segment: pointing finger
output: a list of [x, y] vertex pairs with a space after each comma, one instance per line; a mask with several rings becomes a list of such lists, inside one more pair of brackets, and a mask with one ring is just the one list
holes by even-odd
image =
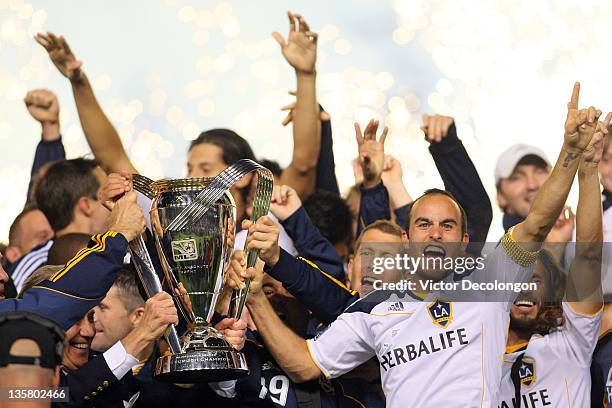
[[579, 99], [580, 87], [580, 83], [576, 81], [573, 87], [571, 99], [569, 103], [568, 104], [568, 109], [578, 109]]

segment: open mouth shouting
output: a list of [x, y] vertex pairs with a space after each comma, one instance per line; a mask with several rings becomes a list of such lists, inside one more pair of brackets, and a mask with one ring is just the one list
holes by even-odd
[[527, 313], [531, 312], [536, 305], [536, 302], [532, 300], [523, 298], [519, 298], [514, 302], [513, 307], [518, 311], [523, 313]]
[[440, 245], [430, 244], [425, 247], [423, 251], [423, 255], [426, 257], [435, 257], [444, 258], [446, 255], [446, 249], [442, 246]]

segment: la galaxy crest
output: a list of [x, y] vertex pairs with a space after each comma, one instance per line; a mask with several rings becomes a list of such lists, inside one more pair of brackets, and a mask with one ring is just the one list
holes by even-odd
[[433, 323], [437, 325], [442, 328], [447, 328], [452, 321], [452, 303], [443, 301], [439, 299], [437, 299], [427, 307], [429, 314], [432, 319]]
[[519, 376], [520, 384], [523, 386], [530, 388], [536, 381], [536, 367], [535, 360], [531, 358], [527, 357], [523, 357], [521, 365], [518, 372]]

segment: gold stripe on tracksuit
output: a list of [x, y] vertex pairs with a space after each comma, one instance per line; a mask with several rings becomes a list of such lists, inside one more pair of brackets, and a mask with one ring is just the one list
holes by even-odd
[[305, 262], [311, 266], [316, 269], [333, 282], [337, 285], [339, 286], [353, 295], [354, 295], [358, 292], [356, 291], [350, 290], [348, 287], [338, 280], [332, 276], [322, 270], [313, 262], [303, 257], [299, 256], [297, 258]]
[[111, 231], [109, 231], [100, 237], [100, 233], [92, 237], [92, 239], [97, 244], [90, 248], [85, 248], [81, 250], [68, 262], [64, 268], [52, 276], [49, 280], [53, 282], [56, 282], [62, 277], [71, 269], [83, 259], [88, 255], [95, 252], [103, 252], [106, 248], [106, 238], [110, 236], [113, 237], [117, 234]]

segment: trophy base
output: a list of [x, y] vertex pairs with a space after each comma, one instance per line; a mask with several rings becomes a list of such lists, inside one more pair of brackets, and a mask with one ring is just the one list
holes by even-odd
[[180, 384], [203, 383], [223, 381], [237, 379], [248, 375], [249, 371], [244, 354], [234, 350], [201, 350], [169, 355], [158, 358], [155, 370], [155, 378], [160, 381]]

